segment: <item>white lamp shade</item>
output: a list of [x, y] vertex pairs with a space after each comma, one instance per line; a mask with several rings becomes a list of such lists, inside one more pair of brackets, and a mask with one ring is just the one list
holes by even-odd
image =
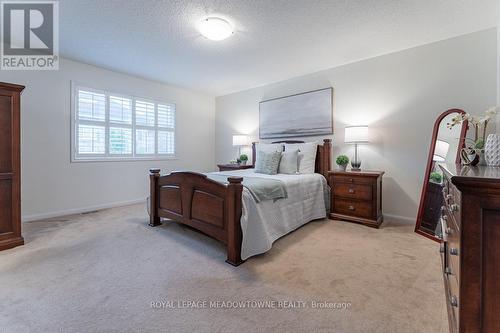
[[345, 143], [358, 143], [369, 142], [368, 131], [368, 126], [350, 126], [345, 128]]
[[435, 146], [433, 160], [437, 162], [442, 162], [446, 160], [447, 155], [449, 148], [449, 143], [446, 142], [441, 140], [437, 140]]
[[245, 146], [249, 145], [249, 137], [245, 135], [233, 135], [232, 139], [233, 145], [234, 146]]

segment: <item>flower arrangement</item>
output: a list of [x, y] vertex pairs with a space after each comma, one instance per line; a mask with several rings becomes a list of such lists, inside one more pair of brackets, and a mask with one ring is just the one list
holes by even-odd
[[494, 119], [496, 115], [500, 110], [500, 107], [494, 107], [489, 109], [485, 112], [483, 116], [473, 116], [468, 113], [460, 114], [452, 118], [450, 123], [447, 124], [447, 127], [451, 129], [454, 126], [460, 124], [464, 121], [466, 121], [474, 127], [474, 141], [473, 147], [467, 147], [476, 151], [480, 151], [484, 149], [486, 132], [487, 126], [490, 120]]

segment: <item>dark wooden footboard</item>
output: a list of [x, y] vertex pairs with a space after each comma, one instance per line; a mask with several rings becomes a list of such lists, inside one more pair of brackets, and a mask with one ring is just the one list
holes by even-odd
[[242, 232], [240, 222], [242, 210], [242, 193], [243, 187], [241, 183], [244, 178], [238, 177], [228, 177], [228, 185], [211, 180], [205, 175], [193, 172], [174, 172], [168, 175], [160, 176], [160, 169], [150, 169], [150, 226], [156, 226], [161, 224], [160, 217], [167, 218], [185, 224], [206, 234], [226, 244], [227, 248], [227, 262], [235, 266], [242, 264], [241, 255]]

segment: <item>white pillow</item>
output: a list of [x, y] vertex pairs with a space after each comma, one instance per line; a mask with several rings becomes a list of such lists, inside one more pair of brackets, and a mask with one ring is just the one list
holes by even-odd
[[287, 174], [296, 174], [298, 171], [298, 153], [299, 153], [298, 149], [294, 149], [296, 150], [290, 150], [283, 152], [281, 156], [281, 160], [279, 166], [278, 173]]
[[302, 174], [310, 174], [315, 172], [315, 165], [317, 150], [318, 142], [306, 142], [308, 143], [292, 144], [285, 144], [285, 151], [299, 149], [298, 160], [298, 172]]

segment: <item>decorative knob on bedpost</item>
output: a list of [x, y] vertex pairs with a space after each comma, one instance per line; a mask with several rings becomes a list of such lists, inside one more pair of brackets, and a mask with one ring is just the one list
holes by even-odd
[[242, 183], [243, 179], [242, 177], [228, 177], [228, 182], [231, 184], [238, 184]]
[[158, 214], [159, 202], [159, 188], [158, 183], [160, 176], [160, 168], [153, 168], [149, 170], [150, 172], [150, 190], [149, 205], [150, 221], [149, 225], [153, 227], [159, 225], [161, 225], [160, 218]]

